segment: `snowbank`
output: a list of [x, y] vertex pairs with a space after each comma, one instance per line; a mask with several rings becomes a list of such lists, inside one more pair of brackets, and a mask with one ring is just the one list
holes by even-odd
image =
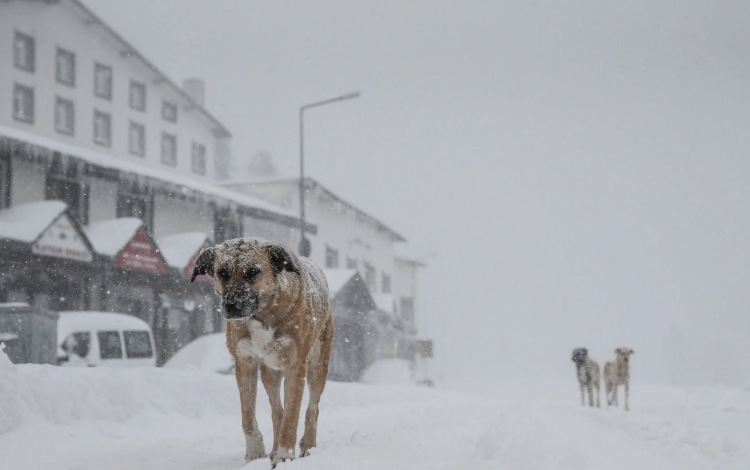
[[151, 368], [118, 369], [100, 368], [64, 368], [46, 365], [13, 365], [4, 352], [0, 352], [0, 434], [16, 429], [27, 419], [34, 421], [39, 418], [52, 424], [67, 424], [79, 420], [123, 422], [144, 411], [149, 411], [195, 417], [213, 413], [225, 414], [238, 413], [239, 407], [236, 385], [233, 378], [209, 373]]
[[[692, 389], [646, 386], [635, 382], [632, 387], [631, 410], [580, 407], [577, 382], [571, 376], [569, 381], [537, 381], [465, 380], [436, 389], [399, 384], [328, 383], [320, 404], [318, 446], [309, 458], [279, 465], [277, 469], [292, 468], [323, 469], [448, 469], [603, 468], [618, 470], [661, 468], [665, 470], [750, 469], [750, 388], [710, 388]], [[3, 468], [53, 470], [64, 468], [86, 468], [166, 470], [203, 469], [269, 469], [268, 459], [244, 465], [244, 439], [241, 432], [238, 394], [234, 377], [210, 372], [157, 368], [127, 369], [90, 368], [86, 369], [31, 365], [15, 366], [0, 352], [0, 452]], [[268, 452], [273, 441], [270, 408], [263, 386], [258, 386], [257, 419]], [[390, 380], [404, 370], [402, 365], [385, 363], [370, 371]]]
[[181, 349], [171, 358], [164, 364], [164, 368], [172, 369], [195, 370], [210, 372], [228, 373], [233, 372], [234, 360], [227, 348], [226, 343], [226, 333], [216, 333], [203, 336], [193, 341]]
[[361, 378], [361, 382], [369, 384], [403, 384], [412, 383], [410, 367], [408, 362], [404, 360], [382, 360], [376, 362], [365, 371]]

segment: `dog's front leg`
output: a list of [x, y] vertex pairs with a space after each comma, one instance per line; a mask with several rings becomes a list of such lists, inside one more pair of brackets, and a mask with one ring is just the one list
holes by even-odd
[[273, 460], [279, 445], [279, 436], [283, 414], [283, 408], [281, 398], [281, 386], [283, 378], [283, 372], [272, 369], [262, 363], [261, 368], [261, 378], [269, 399], [271, 407], [274, 437], [273, 442], [273, 447], [271, 453], [271, 459]]
[[579, 381], [580, 390], [581, 400], [581, 404], [583, 407], [585, 403], [584, 400], [584, 385], [583, 383]]
[[258, 363], [248, 363], [238, 360], [235, 363], [235, 374], [240, 394], [242, 418], [242, 425], [246, 441], [246, 451], [245, 458], [246, 462], [260, 458], [266, 457], [265, 449], [262, 435], [259, 431], [255, 414], [257, 387], [258, 367]]
[[279, 461], [283, 461], [289, 459], [294, 459], [295, 453], [296, 440], [300, 409], [304, 390], [305, 380], [305, 365], [303, 361], [302, 366], [284, 372], [284, 409], [279, 436], [279, 446], [272, 461], [274, 465]]
[[629, 411], [629, 405], [628, 401], [629, 397], [629, 382], [626, 381], [624, 385], [625, 403], [625, 410], [628, 411]]

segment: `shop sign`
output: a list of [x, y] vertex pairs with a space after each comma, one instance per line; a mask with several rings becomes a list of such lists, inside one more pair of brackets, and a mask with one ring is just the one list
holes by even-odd
[[82, 235], [70, 220], [68, 214], [64, 213], [54, 221], [32, 245], [31, 249], [32, 253], [40, 255], [50, 256], [86, 262], [91, 262], [93, 258], [91, 251], [85, 242]]
[[[191, 261], [186, 267], [183, 272], [184, 276], [190, 278], [192, 275], [193, 270], [196, 262], [201, 250], [209, 245], [206, 243], [195, 255]], [[205, 275], [200, 275], [196, 277], [196, 280], [200, 280], [213, 283], [213, 278], [209, 276]]]
[[159, 254], [155, 245], [142, 228], [133, 237], [120, 252], [115, 260], [115, 265], [125, 268], [147, 272], [163, 274], [167, 272], [167, 268], [163, 259]]

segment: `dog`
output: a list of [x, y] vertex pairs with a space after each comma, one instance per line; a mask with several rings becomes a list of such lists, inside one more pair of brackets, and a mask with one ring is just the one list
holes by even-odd
[[589, 405], [593, 407], [594, 405], [592, 388], [595, 388], [597, 393], [596, 398], [596, 406], [600, 408], [600, 370], [598, 364], [588, 356], [588, 352], [586, 348], [578, 348], [573, 350], [571, 361], [575, 363], [577, 372], [577, 377], [580, 385], [581, 401], [582, 407], [584, 404], [584, 388], [588, 389], [589, 401]]
[[[300, 458], [309, 455], [309, 449], [316, 446], [318, 404], [325, 386], [334, 335], [334, 323], [330, 308], [327, 282], [321, 269], [306, 258], [298, 257], [280, 245], [253, 238], [237, 238], [202, 250], [197, 258], [190, 282], [200, 275], [208, 275], [213, 278], [227, 324], [227, 346], [235, 361], [235, 373], [241, 401], [242, 425], [246, 441], [246, 461], [266, 457], [265, 445], [257, 424], [255, 413], [258, 369], [271, 404], [274, 439], [270, 457], [273, 468], [278, 462], [294, 459], [299, 416], [306, 378], [309, 390], [309, 402], [305, 417], [305, 430], [300, 442]], [[280, 393], [284, 378], [284, 397], [283, 406]]]
[[617, 348], [615, 351], [616, 357], [615, 362], [606, 362], [604, 369], [604, 377], [608, 406], [613, 405], [618, 406], [617, 386], [624, 385], [625, 395], [625, 410], [629, 412], [628, 396], [629, 398], [629, 356], [635, 352], [631, 349], [623, 348]]

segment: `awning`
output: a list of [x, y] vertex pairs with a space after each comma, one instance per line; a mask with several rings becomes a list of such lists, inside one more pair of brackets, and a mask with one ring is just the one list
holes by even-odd
[[[182, 272], [185, 277], [191, 277], [194, 265], [201, 250], [206, 247], [211, 246], [212, 242], [206, 234], [201, 232], [186, 232], [165, 236], [160, 239], [157, 244], [163, 257], [169, 266]], [[195, 278], [205, 281], [214, 282], [209, 276], [202, 275]]]
[[146, 231], [142, 221], [137, 218], [126, 217], [96, 222], [84, 227], [84, 231], [97, 253], [114, 259], [114, 265], [124, 268], [153, 273], [163, 274], [167, 272], [167, 265], [155, 243]]
[[39, 255], [89, 262], [93, 261], [93, 247], [78, 224], [70, 215], [66, 204], [60, 201], [41, 201], [32, 203], [22, 204], [0, 211], [0, 238], [30, 245], [31, 253]]

